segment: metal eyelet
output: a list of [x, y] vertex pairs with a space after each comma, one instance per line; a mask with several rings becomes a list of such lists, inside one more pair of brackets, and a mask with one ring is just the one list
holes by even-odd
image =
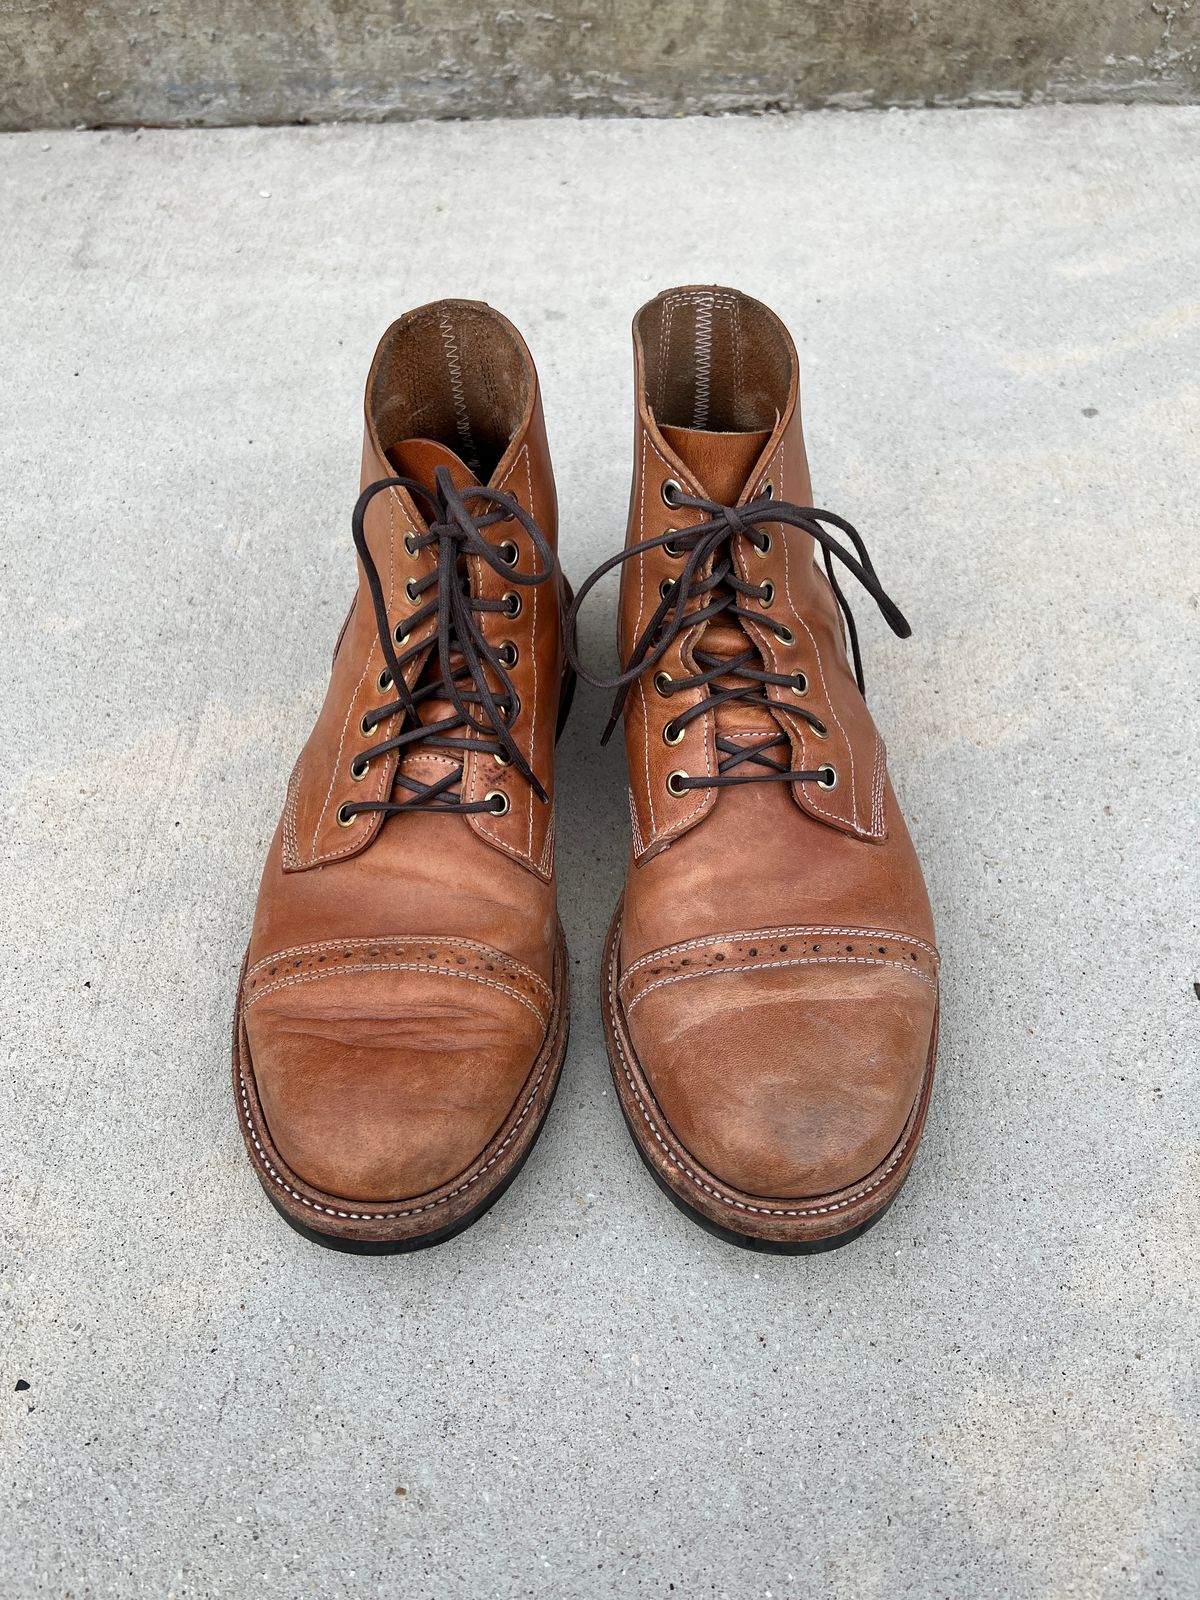
[[360, 720], [360, 731], [364, 737], [370, 738], [374, 735], [377, 724], [371, 713], [366, 713]]
[[829, 738], [829, 730], [826, 724], [819, 720], [808, 724], [808, 729], [813, 733], [816, 738], [823, 740]]
[[505, 593], [503, 597], [504, 615], [510, 619], [519, 616], [523, 607], [520, 595], [512, 591]]
[[492, 806], [492, 814], [498, 817], [507, 814], [511, 808], [511, 802], [509, 796], [504, 791], [489, 791], [484, 798], [486, 802], [499, 802]]
[[685, 795], [688, 791], [683, 785], [689, 775], [685, 771], [677, 770], [669, 774], [666, 780], [666, 788], [671, 795], [678, 797]]
[[393, 683], [389, 669], [381, 672], [377, 681], [379, 692], [386, 692], [393, 687]]
[[655, 673], [653, 681], [656, 692], [661, 696], [668, 696], [672, 691], [671, 686], [673, 682], [671, 675], [663, 669]]
[[765, 609], [769, 609], [773, 602], [775, 595], [775, 587], [772, 581], [768, 579], [762, 584], [758, 603]]
[[773, 544], [773, 540], [770, 533], [764, 533], [763, 537], [764, 541], [761, 547], [756, 542], [751, 541], [755, 552], [760, 558], [764, 558], [769, 555]]
[[406, 596], [411, 604], [416, 605], [420, 604], [420, 597], [415, 591], [415, 587], [417, 580], [411, 579], [405, 581], [404, 587]]
[[517, 546], [513, 541], [506, 539], [499, 544], [497, 552], [503, 562], [511, 567], [516, 567], [520, 553]]
[[663, 741], [667, 746], [672, 747], [679, 745], [685, 737], [686, 729], [676, 726], [673, 722], [669, 722], [664, 725], [662, 732]]
[[668, 556], [674, 559], [682, 558], [686, 552], [674, 541], [681, 530], [672, 528], [667, 531], [669, 536], [662, 547]]
[[781, 625], [775, 625], [774, 628], [778, 641], [786, 646], [791, 645], [795, 643], [795, 635], [788, 627]]
[[399, 623], [395, 626], [393, 634], [394, 642], [398, 645], [403, 645], [407, 642], [408, 636], [408, 630], [401, 624]]
[[366, 777], [370, 767], [370, 760], [360, 755], [350, 764], [350, 775], [353, 781], [360, 781]]
[[820, 768], [816, 781], [819, 787], [825, 790], [832, 790], [836, 788], [838, 781], [838, 775], [836, 769], [829, 763]]
[[676, 586], [674, 580], [665, 577], [661, 582], [659, 587], [660, 597], [664, 599], [669, 599], [674, 591]]
[[403, 541], [404, 547], [408, 555], [415, 559], [418, 555], [418, 548], [412, 535], [406, 535]]
[[344, 803], [338, 807], [336, 815], [337, 824], [342, 827], [348, 827], [353, 825], [357, 817], [358, 813], [350, 811], [348, 804]]
[[517, 646], [511, 641], [504, 641], [497, 652], [497, 659], [504, 668], [512, 668], [517, 664], [519, 653]]
[[793, 692], [800, 696], [807, 695], [810, 686], [808, 677], [804, 672], [800, 671], [792, 675], [792, 680], [790, 686]]
[[505, 750], [499, 750], [493, 753], [493, 759], [496, 765], [502, 768], [508, 767], [512, 765], [512, 758]]
[[682, 487], [676, 480], [669, 478], [663, 482], [661, 489], [661, 497], [665, 505], [673, 509], [677, 508], [681, 502], [676, 497], [681, 496], [683, 492]]
[[772, 481], [768, 480], [763, 488], [761, 497], [769, 500], [773, 498], [774, 494], [774, 486]]

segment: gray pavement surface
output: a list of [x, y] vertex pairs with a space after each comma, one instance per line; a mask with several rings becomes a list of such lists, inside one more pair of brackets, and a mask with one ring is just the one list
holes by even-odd
[[[186, 133], [17, 135], [1, 140], [0, 599], [4, 1097], [0, 1120], [0, 1593], [4, 1596], [800, 1596], [806, 1600], [1200, 1595], [1197, 1464], [1197, 692], [1200, 681], [1200, 111], [1116, 108], [646, 123], [546, 122]], [[797, 333], [817, 498], [855, 521], [916, 631], [902, 644], [861, 606], [869, 691], [930, 882], [946, 964], [940, 1078], [915, 1175], [883, 1223], [842, 1252], [805, 1259], [760, 1258], [715, 1241], [672, 1209], [638, 1163], [611, 1092], [596, 1008], [597, 965], [628, 842], [621, 752], [597, 748], [606, 702], [583, 692], [561, 750], [561, 884], [575, 982], [574, 1031], [561, 1093], [524, 1175], [479, 1225], [442, 1248], [392, 1260], [339, 1257], [300, 1240], [270, 1210], [244, 1157], [227, 1078], [229, 1017], [262, 856], [350, 594], [361, 384], [378, 334], [397, 312], [442, 293], [486, 297], [526, 331], [543, 376], [569, 572], [577, 578], [621, 539], [631, 459], [629, 317], [660, 286], [697, 280], [734, 283], [774, 304]], [[610, 661], [612, 588], [586, 634], [593, 660]]]

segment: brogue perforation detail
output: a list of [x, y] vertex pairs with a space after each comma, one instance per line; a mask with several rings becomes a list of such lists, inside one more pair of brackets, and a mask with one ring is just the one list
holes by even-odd
[[408, 970], [457, 978], [480, 984], [511, 996], [532, 1011], [544, 1026], [552, 996], [550, 988], [534, 971], [488, 946], [465, 940], [424, 940], [408, 937], [377, 940], [322, 941], [293, 947], [258, 961], [245, 975], [243, 1010], [268, 995], [296, 985], [345, 974]]

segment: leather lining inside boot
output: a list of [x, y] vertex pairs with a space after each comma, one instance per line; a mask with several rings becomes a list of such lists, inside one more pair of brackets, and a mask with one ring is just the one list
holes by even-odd
[[769, 431], [786, 407], [792, 380], [793, 354], [791, 342], [779, 319], [763, 304], [735, 290], [715, 286], [669, 290], [648, 304], [639, 314], [634, 328], [642, 346], [647, 397], [658, 424], [716, 432]]
[[461, 458], [482, 484], [488, 482], [523, 419], [530, 398], [531, 378], [526, 351], [508, 322], [488, 306], [472, 301], [442, 301], [401, 318], [391, 329], [377, 359], [368, 394], [369, 418], [383, 455], [403, 439], [426, 438], [443, 444]]

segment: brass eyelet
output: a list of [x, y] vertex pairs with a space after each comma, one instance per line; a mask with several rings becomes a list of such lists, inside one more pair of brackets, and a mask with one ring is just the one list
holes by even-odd
[[366, 713], [360, 720], [360, 730], [363, 736], [367, 738], [371, 738], [375, 735], [375, 731], [377, 724], [371, 713]]
[[822, 721], [818, 720], [808, 724], [809, 730], [813, 733], [816, 738], [823, 740], [829, 738], [829, 730], [827, 725]]
[[507, 669], [515, 666], [519, 658], [519, 652], [517, 646], [511, 641], [504, 641], [497, 652], [497, 658], [501, 665]]
[[515, 542], [506, 539], [499, 544], [497, 553], [505, 564], [511, 567], [516, 567], [519, 556], [519, 551]]
[[684, 728], [676, 726], [673, 722], [669, 722], [664, 725], [662, 732], [663, 741], [667, 746], [672, 747], [679, 745], [684, 739], [686, 732]]
[[350, 764], [350, 774], [353, 781], [360, 781], [366, 777], [370, 767], [370, 760], [360, 755]]
[[683, 494], [682, 486], [676, 480], [669, 478], [663, 482], [661, 489], [661, 497], [665, 505], [673, 509], [677, 508], [680, 502], [677, 497]]
[[669, 774], [666, 780], [666, 787], [669, 793], [676, 797], [683, 797], [688, 791], [683, 782], [690, 776], [685, 771], [677, 770]]
[[358, 814], [349, 810], [348, 804], [344, 803], [338, 807], [336, 815], [337, 824], [342, 827], [349, 827], [353, 825]]
[[513, 591], [505, 592], [503, 597], [504, 615], [511, 619], [520, 615], [522, 608], [522, 603], [520, 595]]
[[758, 602], [763, 609], [769, 609], [773, 602], [775, 595], [775, 587], [772, 581], [769, 579], [762, 584]]
[[508, 767], [512, 765], [512, 758], [505, 750], [499, 750], [493, 753], [493, 759], [496, 765], [502, 768]]
[[420, 597], [415, 591], [415, 587], [417, 580], [411, 579], [405, 581], [404, 589], [406, 597], [412, 605], [419, 605], [420, 601]]
[[795, 643], [795, 635], [788, 627], [781, 625], [775, 625], [774, 629], [777, 638], [784, 646], [789, 646]]
[[392, 688], [393, 683], [389, 669], [384, 669], [380, 674], [377, 681], [379, 692], [385, 693]]
[[407, 641], [408, 637], [408, 631], [403, 624], [398, 623], [395, 627], [393, 633], [394, 642], [400, 646], [404, 645]]
[[653, 681], [656, 692], [661, 696], [668, 696], [672, 691], [671, 686], [673, 682], [671, 675], [663, 669], [655, 673]]
[[838, 775], [836, 769], [829, 763], [820, 768], [816, 781], [819, 787], [825, 790], [832, 790], [836, 788], [838, 781]]
[[806, 696], [810, 688], [808, 677], [804, 672], [800, 671], [792, 675], [792, 680], [790, 686], [793, 692], [800, 696]]
[[751, 541], [756, 554], [761, 558], [765, 558], [770, 554], [773, 544], [772, 535], [768, 532], [763, 535], [764, 542], [761, 548], [756, 542]]
[[491, 806], [492, 814], [498, 817], [507, 814], [511, 808], [511, 802], [509, 796], [504, 791], [489, 791], [484, 798], [486, 802], [499, 802]]
[[415, 559], [418, 555], [418, 548], [415, 542], [413, 535], [406, 535], [403, 541], [404, 547], [408, 555]]

